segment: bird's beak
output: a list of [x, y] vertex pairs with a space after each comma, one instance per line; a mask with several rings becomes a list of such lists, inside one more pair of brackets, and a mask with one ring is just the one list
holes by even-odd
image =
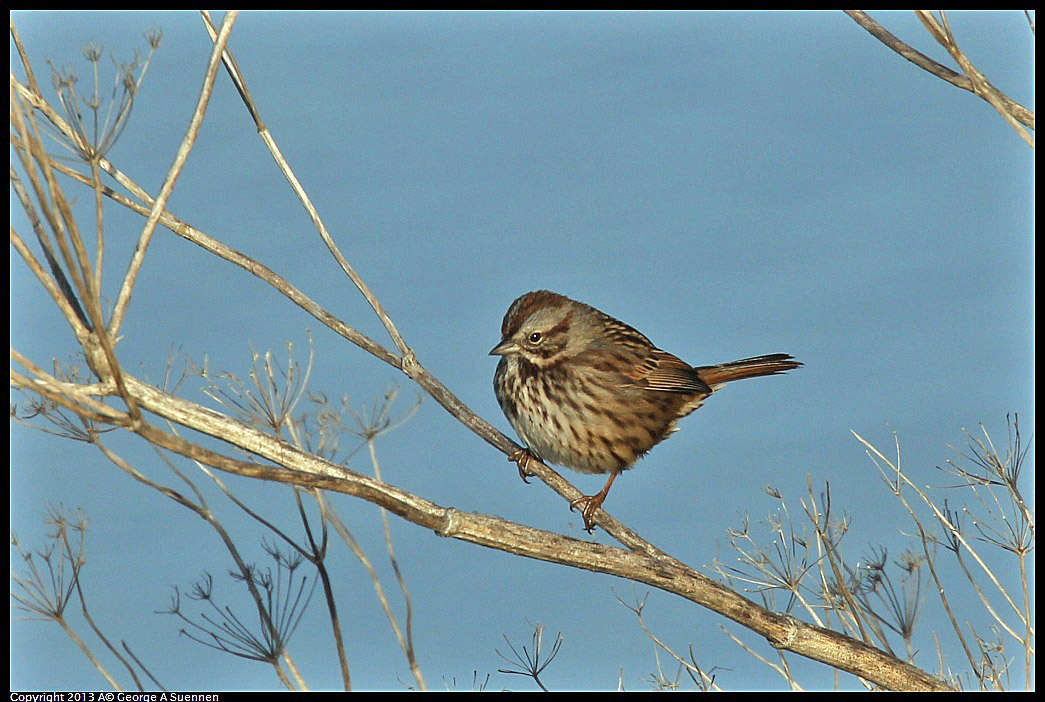
[[510, 339], [504, 339], [488, 353], [491, 355], [503, 356], [512, 354], [518, 352], [518, 347], [515, 342]]

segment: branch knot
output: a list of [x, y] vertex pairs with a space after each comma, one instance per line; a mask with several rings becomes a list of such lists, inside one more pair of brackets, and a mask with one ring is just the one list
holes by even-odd
[[413, 351], [408, 349], [406, 353], [400, 359], [401, 369], [407, 377], [414, 379], [420, 370], [420, 366]]

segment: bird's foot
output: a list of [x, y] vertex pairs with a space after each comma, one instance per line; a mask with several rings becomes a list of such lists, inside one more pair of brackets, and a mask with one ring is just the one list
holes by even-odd
[[605, 492], [601, 492], [595, 495], [582, 497], [572, 501], [570, 505], [571, 512], [575, 508], [579, 510], [584, 521], [584, 529], [589, 533], [593, 533], [594, 527], [594, 512], [600, 508], [606, 497]]
[[571, 511], [575, 508], [579, 508], [584, 521], [584, 525], [585, 531], [592, 533], [595, 526], [594, 521], [594, 514], [603, 504], [614, 481], [619, 473], [611, 472], [609, 478], [600, 492], [591, 496], [584, 496], [572, 501], [570, 504]]
[[517, 464], [520, 477], [524, 483], [530, 484], [528, 478], [537, 474], [527, 468], [530, 460], [539, 460], [541, 459], [528, 448], [521, 448], [508, 456], [508, 460]]

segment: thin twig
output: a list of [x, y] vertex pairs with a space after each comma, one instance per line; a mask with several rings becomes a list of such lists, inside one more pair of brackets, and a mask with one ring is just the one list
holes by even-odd
[[[977, 92], [972, 79], [968, 76], [960, 74], [926, 56], [893, 35], [869, 16], [866, 12], [857, 10], [845, 10], [846, 14], [885, 45], [909, 61], [932, 74], [964, 90], [978, 94], [985, 99], [987, 97]], [[1033, 129], [1035, 125], [1035, 117], [1034, 113], [1005, 95], [988, 83], [991, 91], [1005, 107], [1005, 113], [1010, 114], [1021, 123]]]
[[174, 186], [186, 163], [201, 127], [212, 92], [220, 60], [239, 11], [229, 11], [225, 16], [221, 28], [216, 37], [205, 75], [202, 88], [187, 131], [176, 153], [175, 158], [151, 207], [111, 316], [109, 330], [113, 337], [119, 332], [134, 285], [156, 226], [173, 191]]
[[[326, 246], [344, 272], [363, 295], [381, 321], [403, 358], [411, 358], [413, 353], [375, 295], [339, 250], [313, 203], [280, 150], [273, 136], [261, 119], [260, 114], [250, 95], [240, 69], [231, 51], [225, 50], [223, 57], [225, 66], [257, 126], [259, 134], [280, 170], [303, 205], [309, 217]], [[203, 20], [214, 41], [216, 33], [208, 12], [202, 11]]]

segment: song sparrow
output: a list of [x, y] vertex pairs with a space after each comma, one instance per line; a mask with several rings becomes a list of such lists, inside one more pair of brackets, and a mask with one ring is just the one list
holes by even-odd
[[594, 528], [593, 515], [603, 503], [615, 478], [675, 430], [677, 421], [700, 407], [705, 399], [727, 382], [780, 373], [802, 366], [788, 354], [765, 355], [717, 365], [693, 367], [657, 347], [635, 329], [583, 303], [546, 290], [526, 293], [513, 302], [503, 320], [501, 341], [489, 354], [501, 356], [494, 378], [495, 393], [502, 410], [528, 448], [513, 453], [508, 459], [517, 463], [522, 480], [533, 474], [526, 467], [532, 457], [585, 473], [610, 473], [601, 492], [575, 500], [570, 508], [580, 507], [587, 532]]

